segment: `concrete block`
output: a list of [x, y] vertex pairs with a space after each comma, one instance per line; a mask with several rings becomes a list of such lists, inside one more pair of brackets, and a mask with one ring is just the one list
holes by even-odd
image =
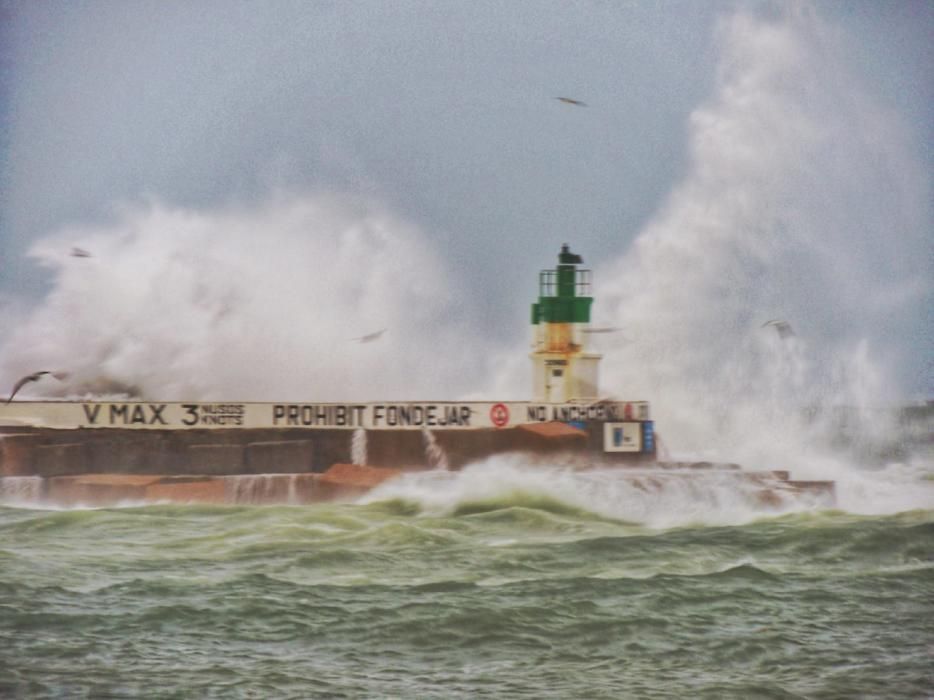
[[48, 479], [46, 496], [49, 501], [63, 505], [85, 505], [106, 506], [129, 500], [140, 501], [145, 499], [147, 485], [158, 480], [159, 476], [114, 474], [91, 474], [78, 476], [59, 476]]
[[82, 441], [73, 443], [68, 443], [38, 446], [33, 451], [33, 465], [34, 473], [38, 475], [48, 477], [73, 474], [83, 474], [91, 471], [86, 445]]
[[227, 502], [242, 504], [290, 504], [307, 503], [314, 500], [315, 488], [314, 475], [310, 473], [300, 474], [252, 474], [232, 475], [221, 478], [225, 481]]
[[227, 501], [225, 483], [223, 478], [206, 477], [163, 477], [146, 486], [145, 499], [153, 501], [167, 501], [183, 503], [223, 503]]
[[757, 504], [762, 507], [773, 508], [779, 508], [783, 503], [783, 499], [781, 494], [775, 489], [758, 489], [754, 494]]
[[0, 476], [0, 502], [10, 502], [36, 504], [44, 499], [46, 490], [46, 480], [37, 476]]
[[253, 442], [246, 445], [245, 473], [253, 474], [276, 473], [298, 473], [312, 471], [314, 462], [314, 455], [313, 442], [308, 440]]
[[545, 440], [570, 440], [575, 441], [586, 440], [588, 434], [586, 431], [576, 428], [565, 423], [553, 421], [553, 422], [538, 423], [526, 424], [517, 426], [518, 430], [537, 436]]
[[188, 464], [188, 473], [195, 475], [210, 474], [217, 475], [242, 473], [244, 468], [244, 446], [235, 444], [204, 444], [200, 445], [191, 445], [187, 447]]
[[805, 492], [828, 497], [835, 500], [835, 481], [811, 480], [790, 480], [786, 482], [788, 486], [799, 492]]
[[137, 436], [120, 436], [115, 439], [97, 439], [87, 442], [88, 460], [95, 471], [122, 473], [163, 473], [171, 471], [171, 464], [167, 464], [162, 441], [158, 435], [141, 434]]
[[316, 476], [316, 490], [314, 496], [314, 500], [333, 500], [357, 497], [365, 493], [387, 480], [398, 476], [404, 472], [400, 469], [347, 464], [334, 464], [324, 473]]
[[42, 438], [34, 434], [5, 434], [0, 437], [0, 476], [30, 476], [35, 475], [34, 460], [34, 449], [43, 443]]

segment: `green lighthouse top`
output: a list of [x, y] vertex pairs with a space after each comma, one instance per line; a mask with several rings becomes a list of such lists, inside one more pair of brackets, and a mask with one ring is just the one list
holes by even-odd
[[590, 295], [591, 270], [577, 268], [583, 261], [581, 256], [571, 252], [568, 245], [564, 243], [558, 256], [558, 264], [556, 269], [541, 270], [539, 277], [539, 299], [531, 308], [531, 324], [546, 323], [590, 323], [590, 308], [594, 299]]
[[558, 257], [559, 259], [559, 264], [566, 265], [583, 264], [582, 256], [570, 252], [568, 244], [563, 244]]

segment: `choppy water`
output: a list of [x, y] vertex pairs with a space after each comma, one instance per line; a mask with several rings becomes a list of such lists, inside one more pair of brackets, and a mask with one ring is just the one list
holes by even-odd
[[923, 698], [934, 694], [934, 506], [883, 515], [862, 515], [808, 505], [787, 512], [755, 511], [719, 492], [691, 509], [684, 493], [650, 505], [681, 512], [654, 523], [632, 494], [613, 491], [608, 476], [554, 473], [545, 478], [501, 465], [509, 478], [491, 479], [492, 464], [459, 474], [421, 476], [389, 486], [360, 503], [273, 507], [156, 505], [92, 510], [45, 510], [28, 504], [0, 506], [0, 697], [309, 698], [542, 698], [704, 697], [709, 698]]

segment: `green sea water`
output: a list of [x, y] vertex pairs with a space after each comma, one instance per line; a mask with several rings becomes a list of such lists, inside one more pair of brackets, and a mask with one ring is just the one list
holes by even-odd
[[934, 698], [934, 506], [871, 514], [807, 504], [778, 511], [760, 509], [727, 490], [675, 494], [667, 501], [615, 490], [611, 475], [537, 474], [500, 466], [510, 478], [492, 479], [488, 470], [405, 481], [353, 503], [294, 506], [221, 506], [129, 505], [117, 508], [58, 510], [28, 503], [0, 505], [0, 698]]

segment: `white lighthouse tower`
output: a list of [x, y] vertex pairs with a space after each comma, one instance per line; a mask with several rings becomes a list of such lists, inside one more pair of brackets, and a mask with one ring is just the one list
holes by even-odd
[[576, 267], [583, 262], [581, 256], [571, 253], [566, 243], [559, 254], [557, 268], [540, 271], [538, 301], [531, 306], [531, 321], [533, 329], [533, 350], [530, 356], [533, 368], [533, 399], [538, 402], [559, 403], [581, 400], [593, 400], [598, 398], [598, 372], [601, 355], [588, 350], [590, 311], [593, 299], [590, 295], [591, 270]]

